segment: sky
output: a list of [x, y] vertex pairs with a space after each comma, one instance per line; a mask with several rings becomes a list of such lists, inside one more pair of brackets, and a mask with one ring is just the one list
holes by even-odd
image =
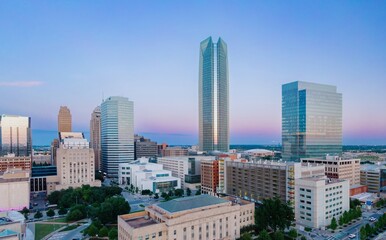
[[216, 41], [219, 36], [228, 44], [230, 94], [230, 136], [232, 144], [279, 144], [281, 140], [281, 85], [293, 81], [305, 81], [335, 85], [343, 96], [343, 144], [386, 144], [386, 2], [381, 1], [172, 1], [0, 1], [0, 113], [30, 116], [32, 120], [33, 144], [47, 144], [56, 136], [58, 107], [65, 105], [71, 109], [74, 130], [88, 132], [90, 116], [94, 108], [109, 96], [124, 96], [135, 102], [135, 131], [160, 142], [167, 142], [171, 144], [196, 144], [198, 140], [198, 67], [200, 42], [210, 36]]

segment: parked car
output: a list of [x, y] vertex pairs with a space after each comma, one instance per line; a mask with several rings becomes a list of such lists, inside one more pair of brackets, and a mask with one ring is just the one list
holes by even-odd
[[373, 217], [371, 217], [368, 219], [372, 222], [376, 221], [377, 219]]
[[349, 234], [349, 238], [352, 239], [356, 238], [356, 235], [354, 234]]

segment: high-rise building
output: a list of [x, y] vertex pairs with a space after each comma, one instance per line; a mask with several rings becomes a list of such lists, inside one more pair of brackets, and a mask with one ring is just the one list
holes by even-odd
[[340, 155], [342, 151], [342, 94], [337, 92], [336, 86], [297, 81], [282, 85], [282, 159], [288, 161], [298, 161], [302, 158], [323, 157], [327, 154], [336, 155]]
[[16, 156], [30, 156], [32, 151], [31, 123], [31, 118], [27, 117], [11, 115], [4, 115], [4, 114], [0, 116], [0, 156], [4, 156], [9, 154], [13, 154]]
[[101, 157], [101, 137], [100, 133], [101, 123], [101, 111], [99, 106], [94, 109], [94, 110], [91, 115], [90, 126], [90, 147], [94, 150], [95, 160], [95, 170], [97, 170], [101, 169], [101, 161], [100, 163]]
[[95, 180], [94, 154], [93, 150], [89, 148], [89, 144], [84, 137], [83, 133], [77, 132], [59, 132], [60, 141], [60, 145], [57, 151], [57, 172], [59, 180], [59, 184], [54, 188], [57, 190], [66, 189], [70, 187], [76, 188], [77, 187], [81, 187], [82, 185], [101, 186], [101, 182], [99, 180]]
[[114, 96], [108, 98], [102, 102], [101, 107], [101, 148], [102, 170], [107, 173], [108, 176], [114, 177], [118, 177], [118, 167], [119, 163], [126, 163], [134, 160], [134, 125], [133, 102], [124, 97]]
[[69, 108], [66, 106], [60, 106], [60, 108], [58, 116], [58, 132], [72, 132], [72, 117]]
[[199, 147], [201, 151], [218, 151], [225, 152], [229, 151], [229, 91], [227, 45], [220, 37], [217, 43], [213, 42], [211, 37], [210, 37], [200, 43], [199, 76]]

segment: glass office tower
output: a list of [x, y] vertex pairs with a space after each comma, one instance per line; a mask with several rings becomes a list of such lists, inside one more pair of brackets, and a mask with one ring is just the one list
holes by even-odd
[[302, 158], [307, 157], [322, 157], [328, 154], [334, 155], [341, 154], [342, 150], [342, 94], [338, 93], [335, 86], [297, 81], [282, 85], [282, 159], [288, 161], [298, 161]]
[[110, 97], [103, 101], [101, 105], [101, 149], [102, 169], [109, 177], [118, 177], [118, 167], [119, 163], [127, 163], [134, 160], [134, 125], [133, 106], [133, 102], [124, 97], [117, 97]]
[[220, 37], [217, 43], [213, 43], [212, 38], [210, 37], [200, 43], [199, 76], [199, 147], [201, 151], [218, 151], [225, 152], [229, 151], [229, 88], [227, 46], [226, 44]]
[[9, 154], [15, 154], [15, 156], [30, 156], [32, 148], [31, 127], [31, 121], [30, 117], [17, 116], [11, 115], [0, 115], [0, 157]]

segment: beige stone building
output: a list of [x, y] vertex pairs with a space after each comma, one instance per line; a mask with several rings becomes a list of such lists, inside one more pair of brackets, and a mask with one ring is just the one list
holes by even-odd
[[230, 197], [224, 198], [219, 198], [207, 195], [201, 195], [192, 197], [180, 198], [146, 207], [144, 212], [130, 214], [118, 216], [118, 240], [151, 239], [175, 240], [214, 239], [235, 239], [240, 237], [240, 228], [250, 225], [254, 223], [254, 204], [247, 201]]
[[296, 180], [296, 186], [295, 190], [296, 194], [295, 215], [296, 221], [299, 225], [316, 228], [324, 228], [330, 224], [334, 217], [337, 221], [344, 212], [349, 210], [349, 181], [345, 180], [329, 178], [325, 176], [313, 176], [315, 177], [302, 178]]
[[29, 208], [30, 204], [30, 181], [29, 179], [30, 175], [30, 171], [26, 170], [17, 169], [13, 169], [5, 172], [0, 172], [0, 191], [1, 195], [0, 200], [0, 212], [4, 211], [15, 210], [21, 210], [25, 207]]
[[86, 139], [84, 139], [83, 133], [75, 132], [60, 132], [60, 145], [57, 151], [57, 172], [59, 183], [55, 188], [58, 190], [65, 189], [71, 187], [80, 187], [83, 185], [97, 186], [101, 186], [101, 182], [99, 180], [95, 180], [95, 170], [94, 153], [93, 149], [89, 148], [89, 144]]
[[338, 156], [330, 156], [328, 155], [324, 158], [305, 158], [301, 159], [301, 163], [308, 163], [325, 164], [325, 172], [326, 176], [330, 178], [343, 179], [349, 180], [350, 185], [355, 185], [360, 184], [360, 159], [345, 159]]
[[66, 106], [60, 106], [60, 109], [58, 115], [58, 132], [72, 132], [72, 118], [71, 113], [68, 107]]
[[161, 153], [162, 157], [168, 157], [187, 156], [188, 154], [188, 149], [186, 149], [179, 147], [166, 147], [165, 149], [161, 150]]

